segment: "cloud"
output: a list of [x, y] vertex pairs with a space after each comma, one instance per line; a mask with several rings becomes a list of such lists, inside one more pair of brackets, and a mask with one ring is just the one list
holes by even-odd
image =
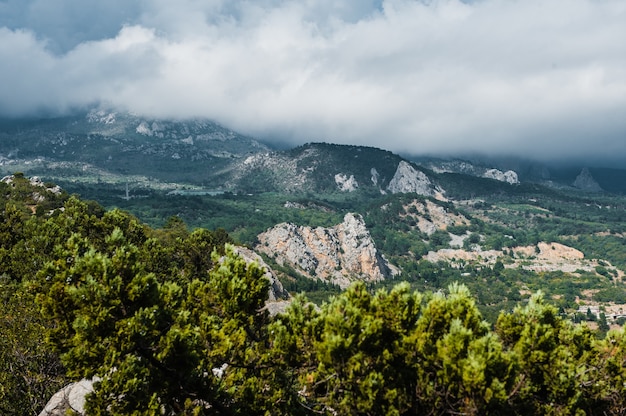
[[[626, 5], [620, 0], [528, 0], [524, 2], [436, 0], [334, 1], [224, 1], [167, 0], [102, 2], [94, 11], [77, 0], [39, 0], [27, 2], [11, 0], [0, 5], [0, 71], [5, 86], [0, 91], [0, 114], [17, 115], [39, 111], [64, 112], [80, 106], [100, 103], [154, 116], [173, 117], [208, 117], [256, 137], [299, 143], [318, 140], [376, 146], [408, 153], [445, 153], [478, 152], [555, 157], [626, 154], [626, 25]], [[80, 23], [61, 12], [73, 9]]]
[[75, 0], [5, 0], [0, 2], [0, 27], [4, 26], [9, 29], [30, 29], [37, 34], [38, 38], [45, 39], [47, 48], [56, 53], [64, 53], [83, 42], [115, 36], [122, 26], [131, 22], [138, 16], [141, 10], [139, 2], [122, 0], [93, 1]]

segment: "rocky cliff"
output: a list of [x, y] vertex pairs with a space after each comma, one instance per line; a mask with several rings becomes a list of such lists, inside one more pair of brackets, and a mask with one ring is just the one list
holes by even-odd
[[436, 188], [425, 173], [419, 170], [415, 169], [412, 165], [405, 161], [400, 161], [396, 171], [387, 188], [388, 191], [392, 193], [416, 193], [425, 196], [435, 196]]
[[275, 226], [258, 236], [259, 243], [256, 249], [274, 257], [279, 264], [291, 266], [300, 273], [310, 278], [318, 278], [345, 288], [354, 280], [363, 280], [369, 282], [380, 281], [397, 273], [396, 269], [387, 262], [377, 250], [361, 216], [354, 214], [346, 214], [342, 223], [330, 228], [298, 226], [290, 223], [283, 223]]

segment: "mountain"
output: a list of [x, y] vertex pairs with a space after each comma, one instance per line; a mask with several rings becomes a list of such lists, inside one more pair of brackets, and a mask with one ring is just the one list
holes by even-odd
[[[391, 275], [389, 271], [394, 264], [405, 278], [418, 260], [437, 259], [441, 250], [465, 250], [454, 255], [490, 266], [500, 257], [515, 265], [517, 258], [511, 248], [534, 246], [543, 241], [556, 242], [581, 250], [588, 241], [582, 236], [593, 235], [596, 249], [603, 238], [614, 240], [623, 233], [622, 214], [625, 202], [598, 190], [619, 190], [620, 170], [581, 169], [554, 167], [514, 159], [488, 160], [417, 158], [412, 161], [385, 150], [371, 147], [310, 143], [280, 152], [249, 138], [206, 120], [154, 120], [131, 114], [94, 110], [81, 115], [39, 120], [3, 120], [0, 124], [0, 167], [6, 174], [20, 170], [48, 181], [64, 181], [69, 192], [78, 192], [111, 207], [122, 206], [152, 224], [163, 224], [165, 218], [178, 215], [192, 227], [224, 228], [242, 242], [266, 254], [274, 263], [287, 264], [305, 277], [325, 276], [330, 283], [342, 285], [361, 273], [372, 274], [378, 282]], [[345, 266], [353, 263], [337, 254], [344, 250], [340, 229], [348, 213], [362, 219], [363, 234], [372, 240], [351, 257], [356, 257], [370, 250], [371, 267], [360, 270]], [[135, 199], [117, 189], [107, 194], [107, 183], [139, 183], [152, 190]], [[340, 249], [306, 260], [313, 247], [320, 246], [322, 239], [307, 241], [304, 236], [337, 234], [337, 238], [323, 244]], [[277, 250], [287, 240], [304, 246], [300, 254]], [[623, 257], [606, 248], [606, 262], [618, 267]], [[307, 262], [335, 264], [329, 269], [317, 270], [318, 266], [297, 267]], [[497, 258], [486, 260], [489, 249], [497, 252]], [[221, 196], [209, 196], [209, 189], [225, 193]], [[279, 239], [280, 230], [292, 230]], [[83, 182], [82, 188], [71, 181]], [[590, 259], [595, 252], [584, 253]]]
[[[572, 166], [556, 168], [522, 163], [481, 163], [461, 160], [416, 162], [377, 148], [314, 143], [279, 152], [208, 121], [164, 121], [108, 112], [91, 112], [82, 116], [51, 120], [4, 121], [0, 145], [0, 169], [40, 174], [41, 180], [16, 173], [0, 180], [0, 289], [21, 305], [4, 313], [8, 324], [40, 315], [31, 300], [36, 284], [16, 284], [25, 279], [41, 280], [40, 294], [54, 300], [57, 327], [76, 330], [93, 321], [107, 332], [107, 342], [95, 341], [93, 345], [139, 345], [139, 353], [126, 369], [113, 365], [99, 374], [136, 374], [136, 362], [153, 368], [155, 381], [166, 378], [183, 362], [175, 390], [200, 366], [167, 354], [180, 352], [189, 359], [212, 357], [212, 363], [197, 374], [196, 382], [215, 375], [210, 385], [247, 379], [232, 372], [284, 358], [284, 350], [265, 358], [257, 354], [267, 346], [287, 348], [295, 357], [321, 357], [320, 349], [300, 350], [316, 337], [344, 350], [344, 341], [352, 339], [368, 351], [382, 340], [397, 344], [390, 328], [406, 334], [405, 321], [419, 328], [440, 328], [435, 319], [446, 318], [450, 331], [420, 346], [442, 346], [461, 332], [479, 334], [475, 341], [506, 339], [506, 324], [532, 334], [516, 314], [570, 329], [562, 320], [588, 323], [558, 339], [570, 341], [580, 334], [586, 346], [619, 358], [609, 347], [616, 337], [609, 332], [605, 349], [598, 349], [589, 328], [598, 328], [597, 336], [626, 323], [626, 198], [619, 192], [625, 171]], [[207, 273], [215, 258], [209, 254], [232, 239], [247, 246], [232, 251], [262, 266], [270, 285], [267, 297], [278, 302], [261, 302], [266, 285], [255, 285], [256, 273], [250, 273], [226, 251], [214, 273]], [[337, 295], [319, 308], [299, 301], [271, 326], [253, 326], [270, 314], [285, 312], [285, 297], [304, 291], [310, 300], [319, 304]], [[242, 350], [253, 362], [238, 366], [215, 354], [237, 352], [238, 342], [249, 336], [251, 348]], [[37, 320], [2, 341], [43, 340]], [[149, 191], [136, 198], [110, 184], [142, 180]], [[316, 363], [302, 367], [302, 378], [289, 371], [281, 379], [311, 380], [309, 392], [315, 392], [319, 382], [309, 378], [311, 368], [322, 368]], [[21, 351], [36, 351], [35, 364], [45, 343], [37, 343], [27, 349], [0, 348], [25, 362]], [[166, 349], [144, 361], [147, 338]], [[86, 193], [113, 211], [69, 195], [67, 191]], [[96, 355], [85, 349], [84, 337], [76, 337], [74, 346], [89, 360]], [[62, 189], [49, 182], [57, 177], [67, 182], [83, 181], [81, 185]], [[268, 381], [254, 373], [252, 391], [264, 391]], [[488, 335], [484, 320], [504, 331], [504, 337]], [[67, 312], [79, 307], [82, 315], [68, 327]], [[305, 327], [306, 338], [292, 338], [289, 327]], [[456, 324], [467, 321], [468, 309], [476, 325], [466, 330]], [[514, 392], [527, 373], [509, 379]], [[402, 342], [428, 339], [419, 331]], [[401, 357], [398, 368], [385, 366], [394, 374], [408, 363]], [[386, 345], [369, 355], [385, 358]], [[336, 368], [320, 380], [335, 380]], [[621, 380], [610, 397], [620, 397]], [[457, 311], [463, 319], [450, 318], [449, 311]], [[212, 342], [198, 342], [198, 330], [205, 337]], [[21, 398], [24, 390], [15, 388], [15, 398]], [[572, 392], [582, 384], [572, 379]], [[272, 334], [276, 342], [258, 337]], [[285, 398], [284, 389], [272, 397]], [[516, 357], [514, 344], [507, 356]], [[417, 320], [405, 314], [421, 313]], [[120, 349], [103, 348], [101, 354]], [[0, 371], [13, 378], [14, 371]], [[229, 391], [241, 391], [236, 383]], [[579, 368], [573, 361], [566, 368]]]
[[411, 164], [393, 153], [372, 147], [339, 145], [323, 143], [310, 143], [287, 151], [266, 153], [257, 153], [237, 162], [231, 170], [232, 176], [226, 183], [226, 188], [243, 190], [249, 192], [338, 192], [349, 193], [359, 190], [376, 194], [416, 192], [422, 195], [433, 196], [444, 191], [436, 186], [419, 167]]
[[173, 188], [184, 186], [226, 191], [259, 193], [267, 191], [290, 192], [353, 191], [359, 188], [384, 193], [391, 184], [390, 192], [415, 190], [425, 194], [434, 194], [436, 188], [416, 166], [409, 169], [401, 157], [390, 152], [370, 147], [344, 146], [321, 143], [312, 143], [284, 151], [274, 151], [257, 140], [237, 133], [208, 120], [155, 120], [131, 114], [99, 110], [93, 110], [83, 114], [52, 119], [0, 120], [0, 170], [6, 174], [21, 171], [63, 182], [72, 181], [86, 183], [138, 183], [147, 188]]
[[578, 189], [580, 189], [589, 192], [601, 192], [602, 190], [601, 186], [598, 183], [593, 177], [588, 168], [583, 168], [580, 174], [578, 175], [572, 185]]
[[[438, 174], [451, 173], [489, 178], [513, 184], [522, 183], [529, 183], [540, 184], [554, 189], [569, 190], [579, 190], [593, 192], [606, 192], [622, 194], [626, 194], [626, 170], [596, 166], [589, 166], [583, 161], [565, 163], [564, 161], [542, 162], [525, 159], [503, 157], [499, 158], [474, 157], [443, 158], [420, 156], [406, 156], [411, 161]], [[592, 179], [596, 183], [585, 182], [588, 178]], [[583, 173], [577, 185], [575, 180]]]
[[259, 152], [267, 152], [269, 148], [256, 140], [237, 133], [208, 120], [155, 120], [131, 114], [98, 110], [93, 110], [79, 115], [49, 119], [11, 120], [0, 120], [0, 165], [5, 172], [9, 170], [23, 170], [46, 177], [73, 178], [80, 181], [97, 182], [125, 181], [131, 176], [134, 181], [183, 183], [210, 187], [219, 185], [213, 181], [235, 160]]
[[[181, 189], [254, 193], [263, 192], [353, 192], [358, 189], [377, 193], [412, 192], [432, 196], [445, 194], [445, 186], [437, 182], [436, 175], [457, 174], [493, 179], [509, 184], [534, 183], [558, 189], [581, 189], [573, 184], [584, 166], [568, 165], [509, 158], [485, 158], [475, 157], [447, 159], [428, 157], [402, 157], [387, 151], [371, 147], [312, 143], [281, 151], [275, 150], [253, 138], [238, 133], [206, 119], [173, 120], [149, 118], [129, 113], [98, 109], [65, 117], [34, 119], [0, 119], [0, 173], [9, 174], [18, 171], [65, 183], [118, 184], [131, 183], [147, 189]], [[585, 167], [604, 192], [626, 193], [626, 170]]]

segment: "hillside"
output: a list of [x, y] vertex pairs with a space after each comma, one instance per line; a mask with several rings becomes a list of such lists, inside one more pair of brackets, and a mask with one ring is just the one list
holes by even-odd
[[[276, 192], [299, 193], [313, 192], [318, 193], [341, 192], [349, 193], [357, 190], [379, 194], [387, 192], [394, 183], [394, 179], [404, 159], [390, 152], [375, 148], [358, 146], [346, 146], [321, 143], [310, 143], [287, 151], [255, 154], [241, 161], [233, 168], [234, 176], [227, 182], [229, 188], [258, 193], [272, 191]], [[432, 193], [432, 185], [428, 184], [424, 189], [424, 193]], [[409, 175], [415, 176], [418, 171], [413, 168]]]
[[207, 120], [154, 120], [127, 113], [98, 110], [93, 110], [87, 113], [60, 118], [24, 120], [0, 119], [0, 166], [5, 174], [20, 171], [55, 179], [94, 183], [108, 183], [125, 182], [140, 183], [145, 187], [175, 187], [180, 184], [219, 188], [220, 184], [214, 183], [214, 178], [226, 172], [233, 159], [245, 157], [256, 152], [269, 151], [266, 146], [251, 138], [239, 134]]
[[[232, 246], [224, 230], [195, 229], [192, 233], [178, 217], [171, 218], [164, 228], [152, 229], [122, 210], [108, 210], [65, 193], [56, 186], [17, 174], [0, 182], [2, 202], [0, 230], [0, 411], [5, 414], [39, 414], [46, 416], [61, 412], [132, 414], [221, 414], [382, 414], [463, 413], [472, 415], [574, 413], [618, 415], [623, 411], [626, 346], [624, 329], [606, 332], [608, 312], [600, 311], [597, 333], [587, 325], [575, 324], [540, 294], [518, 294], [518, 305], [499, 312], [494, 324], [487, 323], [467, 285], [451, 284], [433, 293], [412, 290], [407, 282], [373, 290], [359, 280], [318, 307], [299, 295], [275, 317], [267, 301], [283, 296], [280, 284], [253, 251]], [[369, 208], [368, 216], [414, 227], [408, 232], [441, 238], [435, 245], [445, 246], [443, 230], [456, 243], [471, 243], [465, 252], [476, 252], [488, 228], [479, 227], [470, 234], [461, 230], [476, 225], [472, 214], [462, 212], [451, 204], [412, 193], [389, 195]], [[372, 241], [361, 217], [348, 213], [339, 227], [310, 229], [282, 225], [303, 235], [336, 237], [343, 247], [334, 250], [347, 266], [360, 247], [374, 254]], [[563, 245], [538, 243], [536, 247], [513, 248], [515, 258], [553, 261], [582, 261], [584, 253]], [[465, 283], [485, 279], [491, 287], [511, 277], [497, 259], [492, 268], [481, 266], [487, 273], [465, 276]], [[519, 278], [525, 285], [533, 284], [530, 268]], [[591, 320], [596, 310], [590, 306], [580, 316]], [[605, 273], [612, 276], [615, 269], [605, 264]], [[373, 209], [384, 212], [382, 217], [371, 216]], [[587, 273], [589, 283], [601, 283]]]
[[[528, 162], [505, 160], [489, 165], [486, 161], [420, 159], [417, 164], [385, 150], [369, 147], [311, 143], [288, 150], [274, 151], [256, 141], [207, 121], [150, 120], [127, 114], [93, 111], [85, 115], [60, 119], [3, 122], [2, 167], [6, 173], [24, 167], [27, 174], [37, 173], [46, 181], [58, 181], [68, 191], [102, 203], [106, 208], [125, 208], [153, 227], [165, 226], [171, 217], [179, 218], [191, 227], [223, 228], [241, 243], [261, 251], [290, 292], [304, 290], [320, 301], [358, 276], [384, 286], [403, 279], [419, 290], [436, 291], [455, 281], [463, 282], [471, 288], [488, 319], [539, 289], [574, 320], [580, 307], [612, 308], [626, 301], [623, 278], [626, 258], [621, 249], [626, 231], [625, 198], [596, 189], [619, 177], [607, 170], [585, 169], [564, 175], [562, 170]], [[349, 244], [361, 248], [345, 258], [347, 244], [336, 238], [347, 215], [361, 219], [365, 244]], [[551, 258], [547, 253], [558, 252], [560, 247], [581, 253], [583, 258]], [[360, 269], [347, 267], [358, 257], [369, 258]], [[617, 324], [621, 318], [615, 315], [612, 321]]]
[[385, 190], [394, 176], [401, 160], [413, 163], [415, 168], [436, 174], [454, 174], [493, 179], [509, 183], [534, 183], [558, 189], [577, 189], [576, 178], [587, 171], [587, 184], [597, 183], [597, 187], [583, 190], [624, 194], [624, 170], [587, 166], [554, 164], [509, 158], [492, 158], [442, 159], [423, 157], [404, 158], [377, 148], [358, 146], [342, 146], [323, 143], [311, 143], [284, 151], [276, 151], [256, 140], [204, 119], [170, 120], [141, 117], [134, 114], [94, 108], [87, 112], [65, 117], [34, 119], [0, 119], [0, 173], [7, 174], [19, 171], [61, 182], [70, 181], [93, 184], [132, 184], [136, 187], [152, 189], [180, 189], [184, 187], [197, 191], [268, 192], [325, 192], [335, 188], [351, 191], [356, 187]]

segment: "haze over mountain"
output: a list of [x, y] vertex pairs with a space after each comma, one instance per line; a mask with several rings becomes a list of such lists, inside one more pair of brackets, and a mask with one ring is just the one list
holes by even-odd
[[0, 114], [4, 116], [62, 115], [97, 103], [151, 118], [208, 118], [241, 133], [274, 143], [300, 144], [315, 141], [374, 146], [405, 154], [455, 155], [473, 153], [545, 159], [584, 159], [592, 164], [620, 164], [626, 154], [626, 117], [626, 4], [620, 0], [533, 0], [521, 2], [439, 0], [435, 1], [384, 0], [360, 1], [354, 0], [303, 2], [283, 0], [273, 1], [142, 2], [138, 0], [86, 3], [75, 0], [9, 0], [0, 2]]
[[443, 158], [402, 156], [376, 147], [315, 143], [279, 150], [208, 120], [199, 118], [182, 120], [148, 118], [129, 113], [93, 109], [88, 112], [69, 116], [38, 119], [0, 119], [0, 174], [25, 173], [64, 183], [129, 185], [146, 189], [161, 189], [178, 192], [182, 189], [195, 192], [285, 192], [289, 193], [368, 190], [377, 193], [415, 192], [422, 195], [435, 196], [445, 192], [431, 176], [452, 173], [492, 179], [511, 184], [530, 182], [556, 188], [577, 189], [589, 192], [625, 193], [626, 170], [595, 167], [585, 160], [577, 164], [550, 163], [520, 158], [477, 157]]

